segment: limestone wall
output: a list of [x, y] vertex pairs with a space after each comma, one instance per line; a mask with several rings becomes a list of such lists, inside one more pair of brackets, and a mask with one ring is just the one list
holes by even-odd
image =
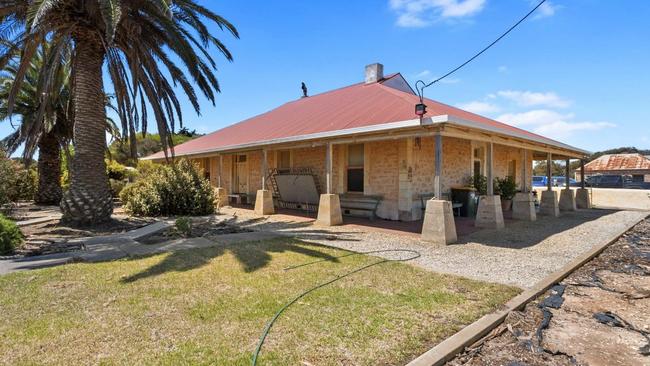
[[[380, 195], [384, 198], [378, 209], [378, 217], [394, 220], [415, 220], [421, 218], [422, 214], [420, 194], [431, 194], [434, 190], [435, 149], [433, 137], [424, 137], [372, 142], [365, 142], [364, 193], [368, 195]], [[443, 170], [441, 180], [443, 194], [449, 194], [451, 188], [465, 185], [472, 172], [473, 161], [471, 140], [443, 136]], [[291, 160], [293, 168], [310, 167], [316, 176], [322, 193], [326, 190], [325, 161], [326, 146], [320, 146], [312, 148], [299, 148], [291, 150]], [[494, 177], [505, 177], [508, 173], [509, 161], [515, 161], [515, 174], [517, 183], [521, 184], [522, 149], [499, 145], [494, 145]], [[333, 145], [333, 161], [332, 192], [341, 194], [347, 191], [347, 145]], [[248, 194], [254, 194], [261, 186], [261, 151], [246, 152], [248, 165]], [[222, 184], [230, 194], [233, 190], [233, 154], [223, 155]], [[211, 183], [216, 186], [218, 179], [218, 164], [219, 158], [215, 156], [210, 159]], [[267, 167], [276, 167], [276, 152], [272, 150], [268, 152]], [[532, 153], [528, 153], [528, 184], [530, 187], [532, 164]]]
[[[494, 145], [494, 177], [505, 178], [508, 174], [508, 166], [511, 161], [515, 160], [515, 180], [518, 186], [521, 188], [522, 178], [522, 166], [523, 158], [521, 149], [513, 147], [501, 145]], [[527, 153], [527, 186], [530, 188], [532, 184], [532, 152]]]
[[326, 147], [322, 146], [311, 148], [301, 148], [292, 150], [292, 160], [294, 168], [301, 168], [306, 167], [311, 168], [313, 173], [316, 175], [321, 191], [324, 191], [326, 186], [325, 175], [325, 167]]
[[364, 193], [371, 195], [382, 195], [383, 199], [377, 210], [377, 215], [382, 218], [394, 220], [398, 220], [398, 211], [397, 213], [399, 187], [398, 183], [399, 175], [398, 167], [399, 161], [399, 149], [400, 145], [405, 143], [404, 139], [391, 141], [372, 142], [367, 144], [365, 158], [366, 166], [364, 173], [367, 182], [364, 186]]
[[442, 192], [450, 194], [452, 188], [466, 185], [469, 178], [472, 174], [472, 150], [471, 141], [462, 139], [447, 137], [443, 137], [443, 158], [442, 187]]

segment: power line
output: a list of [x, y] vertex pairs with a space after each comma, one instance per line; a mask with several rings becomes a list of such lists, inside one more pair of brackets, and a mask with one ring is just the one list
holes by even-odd
[[[546, 0], [542, 0], [531, 10], [523, 17], [491, 43], [466, 61], [452, 70], [448, 72], [442, 76], [434, 80], [427, 84], [422, 80], [418, 80], [415, 85], [419, 96], [422, 101], [423, 98], [423, 93], [424, 89], [438, 82], [451, 75], [471, 62], [486, 51], [496, 44], [524, 21], [531, 15], [541, 6], [546, 2]], [[420, 89], [418, 86], [420, 83], [424, 85]]]

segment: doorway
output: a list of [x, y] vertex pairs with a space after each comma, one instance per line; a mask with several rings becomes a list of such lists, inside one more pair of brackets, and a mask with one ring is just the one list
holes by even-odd
[[248, 193], [248, 172], [247, 155], [235, 155], [234, 158], [235, 161], [234, 166], [234, 175], [235, 187], [236, 193]]

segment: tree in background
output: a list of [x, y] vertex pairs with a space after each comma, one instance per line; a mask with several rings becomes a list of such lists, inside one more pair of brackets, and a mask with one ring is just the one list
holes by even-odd
[[[19, 118], [17, 129], [1, 141], [3, 149], [10, 155], [23, 145], [23, 161], [28, 166], [37, 149], [39, 153], [38, 164], [38, 190], [33, 198], [37, 203], [58, 205], [62, 197], [62, 191], [60, 182], [61, 170], [60, 152], [61, 146], [70, 140], [72, 133], [72, 122], [69, 117], [70, 109], [69, 100], [70, 90], [68, 81], [70, 77], [69, 58], [69, 50], [64, 49], [65, 56], [54, 58], [56, 65], [47, 65], [51, 58], [50, 50], [47, 43], [43, 43], [36, 52], [24, 73], [24, 81], [16, 92], [13, 109], [9, 105], [9, 98], [19, 73], [18, 55], [11, 59], [0, 75], [0, 120], [13, 124], [13, 118]], [[39, 71], [48, 66], [53, 69], [54, 82], [50, 83], [50, 89], [45, 89], [40, 86], [44, 82]]]
[[[533, 175], [540, 176], [546, 176], [547, 172], [547, 163], [545, 160], [541, 160], [535, 162], [533, 169]], [[564, 176], [565, 172], [564, 167], [565, 166], [564, 162], [553, 160], [551, 167], [551, 172], [552, 176]]]
[[[0, 143], [7, 154], [11, 155], [21, 146], [23, 146], [22, 158], [24, 165], [28, 168], [36, 151], [38, 150], [38, 188], [34, 197], [35, 203], [58, 205], [62, 197], [61, 177], [62, 171], [61, 157], [66, 154], [61, 154], [62, 146], [68, 156], [73, 130], [72, 107], [70, 103], [70, 49], [63, 49], [65, 56], [60, 58], [50, 56], [51, 49], [45, 41], [34, 56], [26, 72], [15, 99], [13, 108], [8, 108], [8, 99], [18, 72], [16, 58], [12, 59], [0, 73], [0, 121], [13, 124], [13, 118], [19, 118], [18, 125], [14, 132], [2, 139]], [[51, 89], [45, 90], [39, 86], [44, 83], [41, 71], [51, 59], [61, 62], [56, 68], [55, 76], [56, 80], [51, 84]], [[111, 118], [105, 120], [105, 131], [115, 138], [119, 138], [119, 130]]]
[[[8, 96], [9, 115], [15, 104], [16, 96], [33, 55], [44, 40], [50, 41], [54, 56], [65, 47], [72, 46], [72, 82], [71, 93], [74, 116], [74, 141], [75, 154], [72, 162], [70, 188], [64, 195], [61, 205], [65, 219], [80, 224], [91, 224], [109, 219], [112, 212], [112, 201], [104, 159], [107, 148], [104, 127], [106, 118], [103, 69], [105, 63], [113, 86], [117, 111], [121, 121], [123, 137], [133, 137], [140, 126], [146, 132], [148, 109], [152, 110], [165, 152], [172, 146], [170, 131], [174, 130], [177, 123], [182, 126], [181, 109], [174, 86], [180, 86], [197, 113], [201, 112], [195, 87], [213, 103], [220, 88], [215, 75], [216, 63], [207, 50], [213, 45], [230, 61], [232, 56], [222, 42], [210, 33], [208, 26], [215, 25], [238, 37], [235, 27], [223, 18], [192, 0], [98, 0], [94, 1], [74, 0], [0, 0], [0, 21], [5, 29], [0, 34], [0, 68], [5, 67], [9, 57], [17, 51], [21, 52], [16, 80]], [[45, 89], [50, 89], [54, 74], [51, 67], [41, 69]], [[136, 139], [130, 139], [132, 155], [136, 153]]]
[[[142, 158], [163, 150], [163, 145], [159, 134], [138, 134], [135, 136], [136, 140], [136, 158]], [[110, 144], [109, 149], [109, 158], [115, 160], [121, 164], [136, 167], [137, 165], [137, 160], [132, 157], [130, 139], [123, 140], [119, 139]], [[178, 133], [170, 135], [174, 145], [178, 145], [202, 135], [195, 133], [188, 134], [182, 133], [182, 128]]]

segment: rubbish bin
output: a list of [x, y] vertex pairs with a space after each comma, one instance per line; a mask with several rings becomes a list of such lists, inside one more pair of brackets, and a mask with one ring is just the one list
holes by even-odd
[[475, 217], [476, 215], [478, 203], [478, 194], [474, 188], [466, 187], [460, 188], [451, 188], [451, 194], [452, 202], [457, 203], [462, 203], [463, 205], [460, 209], [460, 216], [465, 217]]

